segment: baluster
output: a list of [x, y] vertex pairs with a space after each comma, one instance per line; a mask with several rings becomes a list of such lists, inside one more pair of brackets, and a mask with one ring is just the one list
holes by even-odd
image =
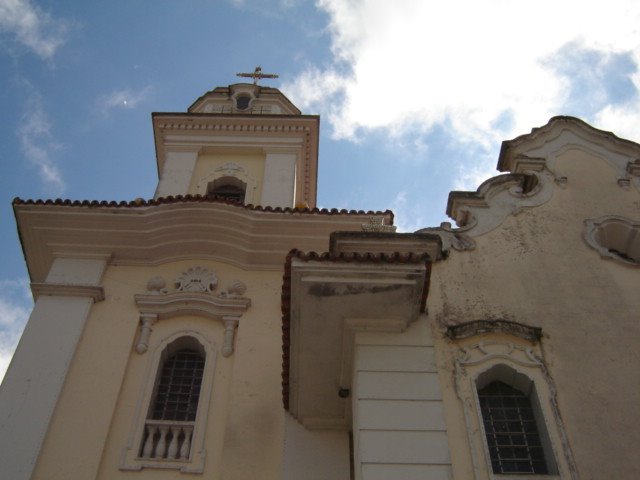
[[189, 460], [192, 431], [193, 431], [192, 426], [186, 426], [183, 428], [184, 434], [184, 439], [180, 451], [180, 459], [185, 460]]
[[159, 426], [160, 434], [160, 438], [157, 445], [156, 450], [155, 458], [165, 458], [166, 452], [166, 437], [170, 427], [164, 426]]
[[177, 459], [178, 447], [178, 439], [181, 429], [179, 426], [170, 426], [171, 430], [172, 438], [169, 445], [168, 451], [167, 458], [173, 459]]
[[154, 443], [154, 439], [156, 432], [156, 426], [152, 425], [147, 425], [146, 427], [147, 433], [147, 437], [143, 448], [142, 457], [145, 458], [151, 458], [152, 456]]

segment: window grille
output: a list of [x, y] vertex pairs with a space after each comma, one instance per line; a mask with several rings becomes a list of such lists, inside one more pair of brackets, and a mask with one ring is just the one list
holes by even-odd
[[211, 195], [240, 203], [244, 202], [245, 194], [245, 190], [240, 187], [232, 185], [222, 185], [212, 190]]
[[493, 470], [497, 474], [513, 473], [547, 474], [548, 470], [543, 448], [530, 397], [518, 390], [500, 381], [493, 381], [477, 392]]
[[151, 419], [162, 420], [195, 421], [204, 368], [204, 359], [198, 351], [184, 349], [165, 360], [158, 383], [156, 395], [153, 405]]

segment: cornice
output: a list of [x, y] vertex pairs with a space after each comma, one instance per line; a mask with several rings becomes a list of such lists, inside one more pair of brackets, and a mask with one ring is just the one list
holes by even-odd
[[98, 302], [104, 300], [105, 296], [103, 286], [63, 284], [39, 282], [32, 282], [30, 286], [35, 299], [42, 295], [57, 296], [80, 297], [87, 297], [92, 298], [94, 302]]
[[[170, 113], [158, 112], [152, 114], [154, 127], [166, 130], [180, 130], [251, 133], [296, 133], [310, 131], [310, 127], [300, 124], [314, 124], [319, 123], [320, 116], [316, 115], [282, 115], [272, 114], [250, 115], [194, 113]], [[215, 119], [215, 123], [211, 121]]]
[[383, 216], [393, 222], [394, 215], [391, 210], [379, 211], [372, 211], [339, 209], [292, 207], [274, 207], [249, 204], [245, 204], [224, 198], [207, 195], [179, 195], [175, 196], [160, 197], [155, 199], [144, 199], [140, 198], [130, 201], [87, 200], [55, 199], [23, 199], [16, 197], [12, 202], [15, 211], [17, 207], [24, 205], [78, 207], [88, 207], [92, 209], [109, 208], [140, 208], [164, 205], [181, 204], [213, 204], [228, 205], [237, 208], [252, 211], [274, 213], [291, 213], [307, 215], [350, 215]]
[[[282, 391], [284, 408], [308, 428], [348, 428], [348, 405], [338, 391], [351, 388], [351, 365], [354, 331], [402, 332], [424, 311], [428, 292], [431, 267], [429, 254], [411, 252], [377, 253], [336, 251], [335, 242], [330, 253], [303, 252], [295, 249], [287, 254], [282, 289]], [[415, 241], [415, 234], [407, 234], [407, 240]], [[322, 335], [313, 335], [317, 328], [322, 328]]]
[[[240, 205], [203, 198], [190, 197], [131, 202], [29, 201], [15, 200], [13, 205], [21, 241], [32, 281], [43, 282], [55, 256], [76, 255], [89, 256], [102, 255], [110, 257], [110, 265], [152, 266], [179, 260], [195, 260], [199, 259], [225, 262], [243, 269], [280, 270], [288, 251], [295, 247], [322, 250], [327, 249], [329, 236], [335, 230], [359, 230], [372, 213], [341, 210], [327, 210], [259, 207]], [[386, 223], [392, 223], [392, 213], [382, 213]]]
[[242, 297], [238, 298], [223, 298], [206, 293], [192, 292], [176, 292], [159, 295], [155, 294], [138, 294], [134, 296], [136, 305], [142, 314], [152, 314], [157, 315], [159, 319], [163, 319], [186, 314], [204, 317], [217, 320], [227, 316], [241, 316], [251, 304], [251, 299]]

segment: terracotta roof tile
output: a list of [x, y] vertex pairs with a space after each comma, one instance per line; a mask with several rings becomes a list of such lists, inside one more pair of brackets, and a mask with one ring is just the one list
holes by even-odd
[[146, 200], [142, 199], [137, 199], [130, 201], [111, 201], [56, 199], [37, 200], [15, 198], [11, 204], [15, 205], [59, 205], [77, 207], [88, 207], [92, 208], [107, 207], [132, 208], [153, 206], [165, 204], [196, 203], [215, 203], [231, 205], [253, 211], [284, 213], [299, 213], [329, 215], [390, 215], [393, 220], [393, 212], [389, 210], [383, 211], [372, 211], [339, 209], [284, 207], [276, 207], [247, 204], [219, 197], [198, 195], [178, 195]]

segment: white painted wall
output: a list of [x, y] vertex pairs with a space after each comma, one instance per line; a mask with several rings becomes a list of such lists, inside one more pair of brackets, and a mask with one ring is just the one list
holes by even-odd
[[354, 376], [352, 396], [354, 421], [354, 436], [357, 480], [398, 480], [429, 479], [442, 480], [451, 478], [450, 456], [439, 383], [435, 365], [434, 350], [426, 326], [426, 320], [423, 316], [420, 322], [424, 324], [424, 328], [417, 328], [419, 335], [357, 333], [354, 357]]
[[262, 194], [260, 204], [265, 206], [282, 207], [293, 207], [296, 181], [295, 177], [296, 153], [277, 153], [271, 152], [266, 154], [264, 176]]
[[166, 157], [154, 198], [179, 195], [184, 195], [188, 193], [191, 180], [194, 172], [197, 159], [198, 151], [194, 149], [191, 151], [167, 151]]

